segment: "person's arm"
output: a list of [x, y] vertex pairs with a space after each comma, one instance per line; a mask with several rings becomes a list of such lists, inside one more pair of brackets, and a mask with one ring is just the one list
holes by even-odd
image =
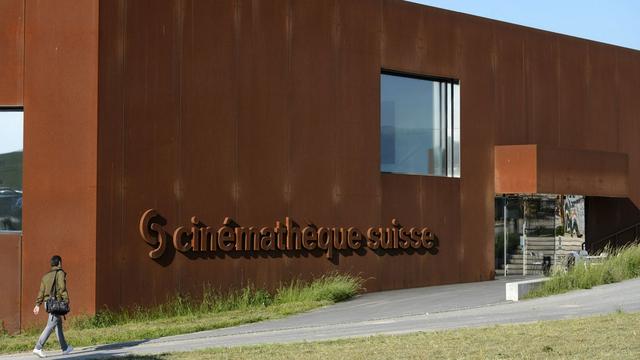
[[39, 308], [43, 301], [45, 292], [45, 286], [44, 281], [41, 280], [40, 288], [35, 302], [35, 306], [33, 310], [34, 315], [38, 315], [39, 311]]
[[45, 294], [45, 284], [43, 280], [41, 280], [39, 291], [35, 302], [36, 306], [42, 305]]
[[69, 301], [68, 294], [66, 286], [66, 273], [63, 272], [65, 271], [59, 271], [57, 274], [57, 295], [62, 298], [62, 300], [67, 302]]

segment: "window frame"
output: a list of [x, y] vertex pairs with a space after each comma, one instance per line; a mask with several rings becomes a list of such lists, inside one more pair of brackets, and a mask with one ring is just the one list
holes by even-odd
[[[420, 74], [386, 68], [381, 68], [379, 75], [380, 79], [379, 83], [380, 85], [379, 94], [382, 95], [382, 88], [381, 84], [383, 75], [393, 76], [417, 80], [424, 80], [439, 83], [439, 87], [445, 86], [446, 92], [446, 96], [442, 97], [441, 102], [444, 102], [444, 106], [451, 106], [451, 115], [447, 111], [445, 117], [445, 123], [446, 127], [444, 132], [445, 144], [445, 175], [427, 174], [418, 174], [387, 171], [382, 171], [382, 149], [380, 149], [380, 159], [379, 168], [382, 173], [421, 176], [443, 177], [450, 178], [461, 178], [461, 144], [458, 145], [458, 172], [455, 167], [456, 149], [455, 143], [456, 135], [455, 131], [456, 119], [458, 115], [458, 137], [461, 143], [461, 127], [462, 127], [460, 116], [461, 109], [460, 92], [461, 80], [455, 78], [433, 75]], [[458, 112], [455, 111], [456, 103], [454, 102], [456, 93], [455, 86], [458, 85]], [[381, 128], [382, 122], [382, 113], [380, 113], [379, 122]], [[449, 94], [452, 103], [448, 105]], [[382, 103], [382, 96], [379, 100], [380, 107]], [[449, 134], [451, 139], [451, 144], [449, 144]], [[382, 135], [380, 132], [380, 144]]]
[[[24, 113], [25, 115], [24, 106], [4, 106], [0, 105], [0, 113], [9, 112], [18, 112], [22, 113], [22, 124], [23, 128], [22, 139], [22, 146], [23, 158], [21, 166], [22, 174], [22, 184], [21, 189], [22, 199], [24, 199], [24, 149], [25, 139], [24, 130], [25, 120]], [[20, 218], [21, 226], [20, 224], [21, 230], [4, 230], [0, 229], [0, 235], [5, 234], [22, 234], [24, 230], [24, 210], [21, 204], [21, 214]], [[2, 122], [0, 119], [0, 127], [2, 126]]]

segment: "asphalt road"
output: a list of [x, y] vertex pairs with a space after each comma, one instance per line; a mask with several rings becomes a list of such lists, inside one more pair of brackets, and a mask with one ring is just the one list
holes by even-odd
[[[398, 334], [421, 331], [429, 331], [500, 324], [532, 322], [542, 320], [563, 319], [610, 313], [618, 311], [633, 312], [640, 311], [640, 278], [616, 284], [604, 285], [588, 290], [576, 291], [561, 295], [513, 303], [504, 301], [504, 279], [494, 281], [382, 292], [363, 295], [354, 300], [283, 319], [216, 330], [123, 344], [114, 344], [81, 349], [66, 358], [84, 359], [106, 357], [128, 354], [154, 354], [210, 348], [259, 344], [325, 340], [381, 334]], [[34, 358], [31, 354], [20, 354], [11, 358]], [[51, 352], [49, 358], [55, 358], [56, 352]]]

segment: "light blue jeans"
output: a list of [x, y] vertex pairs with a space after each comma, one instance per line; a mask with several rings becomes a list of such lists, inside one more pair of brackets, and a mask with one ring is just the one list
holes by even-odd
[[41, 350], [51, 334], [55, 327], [57, 338], [63, 351], [67, 349], [68, 345], [65, 340], [63, 330], [63, 324], [62, 317], [57, 315], [48, 314], [48, 321], [46, 326], [39, 338], [36, 344], [35, 349]]

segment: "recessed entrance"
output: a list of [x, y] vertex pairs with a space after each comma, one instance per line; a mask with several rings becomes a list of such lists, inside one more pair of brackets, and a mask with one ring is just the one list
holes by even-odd
[[496, 275], [535, 275], [549, 273], [554, 266], [565, 266], [572, 253], [583, 251], [586, 237], [585, 230], [585, 197], [578, 195], [535, 194], [531, 195], [510, 194], [495, 197], [495, 245]]

